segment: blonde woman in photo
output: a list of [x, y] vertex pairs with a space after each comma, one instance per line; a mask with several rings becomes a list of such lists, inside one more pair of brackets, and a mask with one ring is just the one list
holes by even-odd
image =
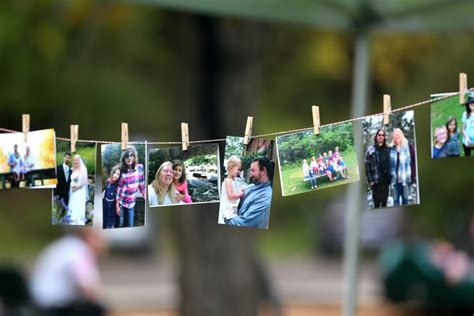
[[432, 150], [432, 158], [434, 159], [443, 158], [447, 157], [447, 150], [448, 132], [446, 128], [447, 127], [442, 126], [437, 128], [436, 128], [434, 132], [434, 144]]
[[177, 202], [176, 198], [179, 193], [177, 191], [173, 182], [174, 178], [174, 174], [173, 165], [170, 161], [166, 161], [160, 165], [155, 176], [155, 178], [148, 188], [149, 192], [149, 205], [152, 206], [166, 205], [179, 204], [184, 203], [181, 201]]
[[401, 129], [395, 128], [392, 135], [392, 141], [390, 145], [390, 164], [391, 182], [394, 201], [395, 206], [408, 204], [409, 191], [411, 184], [416, 183], [415, 156], [415, 152], [413, 146], [410, 145], [404, 135]]

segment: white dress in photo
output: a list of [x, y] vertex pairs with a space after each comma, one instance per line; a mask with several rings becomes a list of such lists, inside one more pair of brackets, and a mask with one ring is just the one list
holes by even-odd
[[226, 179], [222, 182], [221, 195], [220, 199], [218, 223], [221, 224], [225, 224], [225, 219], [230, 219], [238, 216], [237, 212], [238, 212], [237, 208], [240, 201], [240, 198], [235, 201], [231, 201], [228, 199], [227, 190], [225, 184], [226, 181], [232, 181], [231, 185], [233, 193], [238, 193], [248, 185], [240, 178], [236, 177], [234, 180]]
[[[79, 171], [75, 170], [71, 175], [71, 187], [69, 197], [69, 205], [68, 203], [70, 219], [70, 224], [75, 225], [85, 225], [85, 216], [87, 189], [87, 185], [81, 185], [88, 179], [83, 179], [83, 174]], [[81, 187], [75, 191], [72, 191], [73, 187], [77, 187], [81, 186]]]

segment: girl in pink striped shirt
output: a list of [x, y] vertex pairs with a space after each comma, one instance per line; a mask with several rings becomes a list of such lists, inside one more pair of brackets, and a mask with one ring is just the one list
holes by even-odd
[[117, 200], [116, 204], [117, 212], [119, 215], [115, 227], [134, 227], [134, 210], [139, 192], [145, 198], [145, 183], [144, 169], [143, 165], [138, 163], [137, 150], [131, 146], [122, 152], [121, 161], [121, 177], [118, 184]]

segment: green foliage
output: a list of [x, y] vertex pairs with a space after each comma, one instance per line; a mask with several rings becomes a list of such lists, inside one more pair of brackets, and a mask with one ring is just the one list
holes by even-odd
[[185, 165], [188, 166], [194, 166], [209, 165], [213, 164], [216, 165], [217, 163], [217, 157], [214, 153], [214, 155], [204, 155], [193, 157], [185, 161]]
[[254, 159], [259, 157], [266, 156], [266, 153], [261, 154], [261, 153], [254, 152], [250, 152], [245, 154], [240, 158], [242, 163], [242, 170], [249, 170], [252, 162]]
[[[121, 148], [121, 144], [110, 144], [106, 145], [102, 145], [101, 149], [102, 155], [102, 185], [105, 186], [105, 181], [109, 178], [112, 168], [116, 165], [120, 165], [121, 161], [121, 156], [122, 152]], [[138, 144], [133, 146], [137, 152], [138, 157], [136, 157], [138, 163], [143, 164], [146, 169], [145, 162], [145, 144]]]
[[388, 125], [384, 126], [383, 123], [383, 115], [370, 116], [363, 120], [362, 124], [364, 133], [364, 148], [367, 148], [375, 142], [373, 140], [376, 132], [379, 128], [383, 128], [386, 134], [386, 142], [388, 146], [392, 141], [392, 136], [394, 128], [400, 128], [404, 134], [409, 143], [415, 144], [415, 128], [414, 111], [407, 111], [405, 112], [395, 112], [390, 115], [390, 121]]
[[[76, 152], [72, 153], [71, 162], [72, 163], [74, 155], [77, 154], [81, 156], [81, 158], [86, 166], [88, 173], [89, 179], [95, 179], [96, 173], [96, 143], [90, 143], [76, 142]], [[64, 159], [64, 155], [66, 152], [70, 152], [70, 141], [60, 140], [56, 140], [56, 160], [58, 165], [62, 163]]]
[[238, 157], [242, 156], [243, 150], [244, 150], [243, 137], [233, 136], [227, 136], [226, 139], [226, 144], [225, 148], [224, 159], [227, 160], [232, 156], [236, 156]]
[[103, 164], [102, 173], [102, 178], [104, 179], [108, 179], [113, 166], [120, 164], [121, 152], [121, 145], [119, 144], [110, 144], [108, 145], [102, 145], [101, 149], [102, 157], [102, 166]]
[[352, 123], [345, 123], [337, 125], [325, 127], [321, 128], [320, 135], [316, 136], [311, 130], [292, 134], [278, 137], [276, 139], [278, 147], [279, 157], [283, 169], [288, 164], [300, 162], [304, 159], [309, 159], [314, 156], [317, 157], [325, 152], [334, 151], [335, 147], [339, 147], [340, 152], [347, 151], [354, 151], [354, 144]]

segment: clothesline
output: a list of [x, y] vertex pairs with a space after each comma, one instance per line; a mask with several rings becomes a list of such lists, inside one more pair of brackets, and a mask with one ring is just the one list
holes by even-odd
[[[452, 92], [445, 95], [405, 106], [392, 110], [391, 113], [403, 111], [423, 105], [438, 101], [461, 94], [460, 92]], [[265, 137], [282, 135], [292, 133], [307, 131], [311, 130], [315, 127], [304, 128], [263, 134], [257, 135], [253, 135], [249, 138], [261, 138]], [[349, 119], [321, 125], [319, 127], [327, 127], [345, 123], [359, 121], [371, 116], [378, 115], [391, 114], [382, 112], [381, 113], [373, 114]], [[182, 141], [153, 141], [149, 142], [139, 141], [129, 141], [128, 144], [138, 144], [159, 145], [180, 145]], [[121, 143], [117, 141], [95, 140], [90, 140], [78, 139], [77, 142], [105, 144], [114, 144]], [[191, 144], [212, 143], [225, 141], [227, 139], [222, 139], [198, 140], [188, 142]], [[0, 128], [0, 131], [8, 133], [20, 133], [18, 131], [2, 128]], [[69, 141], [71, 138], [57, 137], [57, 139]]]

